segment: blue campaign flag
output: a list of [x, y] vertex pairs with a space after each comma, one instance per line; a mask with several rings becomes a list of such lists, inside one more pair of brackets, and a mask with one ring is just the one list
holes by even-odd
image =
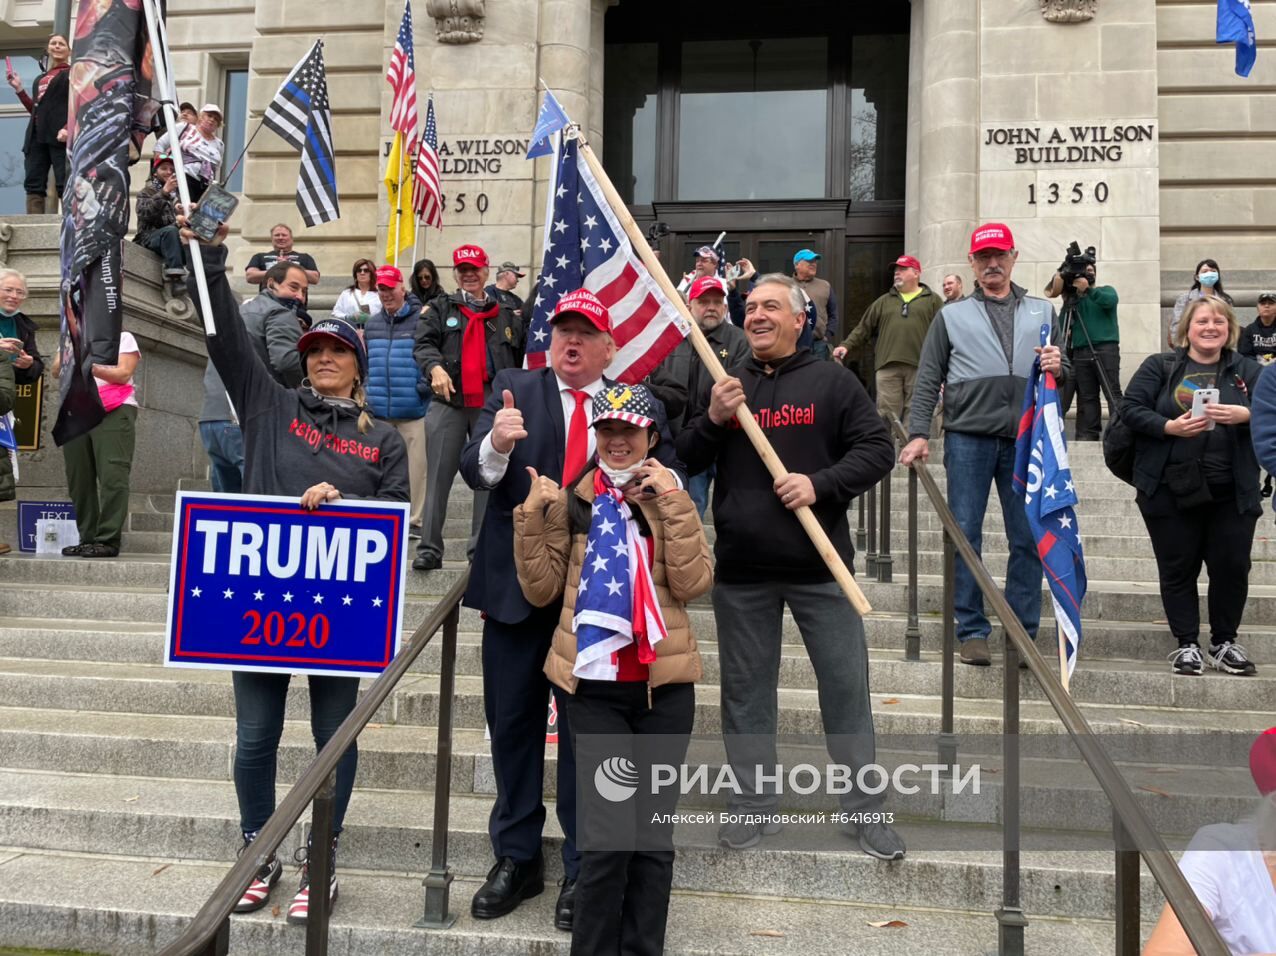
[[0, 448], [14, 450], [18, 449], [18, 441], [14, 429], [14, 414], [12, 412], [0, 417]]
[[[1081, 607], [1088, 584], [1075, 509], [1078, 500], [1071, 474], [1055, 375], [1041, 370], [1039, 358], [1035, 358], [1028, 382], [1017, 436], [1014, 478], [1015, 488], [1024, 494], [1026, 512], [1051, 593], [1061, 638], [1062, 670], [1065, 688], [1074, 669], [1081, 639]], [[1041, 345], [1049, 343], [1050, 325], [1041, 326]]]
[[553, 149], [550, 138], [553, 133], [563, 130], [571, 122], [551, 91], [547, 90], [541, 106], [536, 125], [531, 135], [531, 145], [525, 158], [530, 159], [553, 154]]
[[1238, 76], [1247, 77], [1255, 64], [1257, 49], [1254, 23], [1250, 6], [1250, 0], [1217, 0], [1216, 43], [1236, 43], [1235, 71]]
[[178, 492], [170, 579], [166, 660], [168, 666], [354, 676], [380, 674], [398, 651], [402, 623], [409, 503], [368, 501], [327, 503], [314, 511], [304, 511], [294, 498]]

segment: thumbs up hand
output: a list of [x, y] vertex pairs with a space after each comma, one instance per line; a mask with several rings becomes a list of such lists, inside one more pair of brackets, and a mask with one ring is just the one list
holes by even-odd
[[515, 407], [513, 393], [507, 389], [502, 392], [502, 408], [496, 412], [491, 431], [492, 446], [499, 454], [506, 455], [511, 453], [517, 441], [527, 437], [521, 411]]
[[533, 467], [527, 465], [527, 471], [531, 478], [531, 485], [523, 506], [525, 511], [537, 512], [542, 510], [557, 497], [559, 490], [558, 484], [552, 479], [547, 476], [540, 476]]

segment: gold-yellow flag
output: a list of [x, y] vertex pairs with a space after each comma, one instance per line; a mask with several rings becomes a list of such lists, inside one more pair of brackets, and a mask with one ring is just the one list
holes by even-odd
[[396, 131], [386, 167], [385, 182], [390, 213], [386, 244], [386, 262], [397, 263], [398, 253], [413, 246], [416, 229], [416, 220], [412, 202], [412, 163], [409, 151], [404, 145], [402, 133]]

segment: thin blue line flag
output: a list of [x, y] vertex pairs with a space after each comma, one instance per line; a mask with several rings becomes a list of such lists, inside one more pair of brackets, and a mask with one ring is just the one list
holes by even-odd
[[[1066, 678], [1072, 676], [1081, 640], [1081, 607], [1088, 584], [1075, 510], [1078, 500], [1071, 474], [1056, 381], [1052, 373], [1041, 371], [1040, 356], [1034, 359], [1026, 391], [1017, 434], [1014, 479], [1015, 489], [1024, 495], [1026, 513], [1052, 597], [1057, 625], [1061, 633]], [[1041, 326], [1041, 345], [1049, 343], [1050, 326]]]
[[1248, 77], [1255, 63], [1257, 54], [1255, 28], [1249, 0], [1218, 0], [1217, 10], [1216, 43], [1236, 43], [1235, 71], [1238, 76]]
[[571, 122], [551, 91], [547, 90], [539, 112], [536, 125], [531, 135], [532, 142], [526, 157], [530, 159], [553, 154], [553, 149], [550, 138], [553, 133], [563, 130]]

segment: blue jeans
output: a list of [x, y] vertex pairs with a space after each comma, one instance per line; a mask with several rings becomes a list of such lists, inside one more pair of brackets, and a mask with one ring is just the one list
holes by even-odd
[[[290, 674], [237, 671], [232, 674], [236, 709], [236, 748], [233, 770], [243, 832], [250, 833], [261, 829], [275, 810], [277, 754], [283, 727]], [[317, 752], [326, 744], [357, 702], [359, 678], [311, 675], [309, 681], [311, 727]], [[335, 787], [334, 832], [339, 834], [350, 800], [357, 767], [357, 744], [352, 744], [337, 764]]]
[[200, 435], [210, 461], [210, 480], [214, 492], [240, 493], [242, 489], [244, 464], [243, 436], [240, 427], [232, 421], [205, 421], [199, 423]]
[[689, 477], [687, 490], [697, 509], [699, 516], [703, 519], [710, 497], [710, 486], [716, 475], [716, 463], [710, 465], [707, 470]]
[[[976, 553], [982, 555], [982, 527], [987, 507], [990, 486], [995, 483], [1000, 500], [1006, 534], [1010, 545], [1005, 590], [1006, 600], [1031, 637], [1036, 638], [1040, 621], [1043, 571], [1026, 515], [1023, 495], [1014, 491], [1013, 482], [1015, 442], [1011, 439], [948, 431], [944, 435], [944, 461], [947, 474], [948, 503], [958, 524], [973, 546]], [[991, 626], [985, 613], [982, 593], [964, 562], [959, 557], [956, 562], [955, 605], [958, 640], [963, 641], [990, 636]]]

